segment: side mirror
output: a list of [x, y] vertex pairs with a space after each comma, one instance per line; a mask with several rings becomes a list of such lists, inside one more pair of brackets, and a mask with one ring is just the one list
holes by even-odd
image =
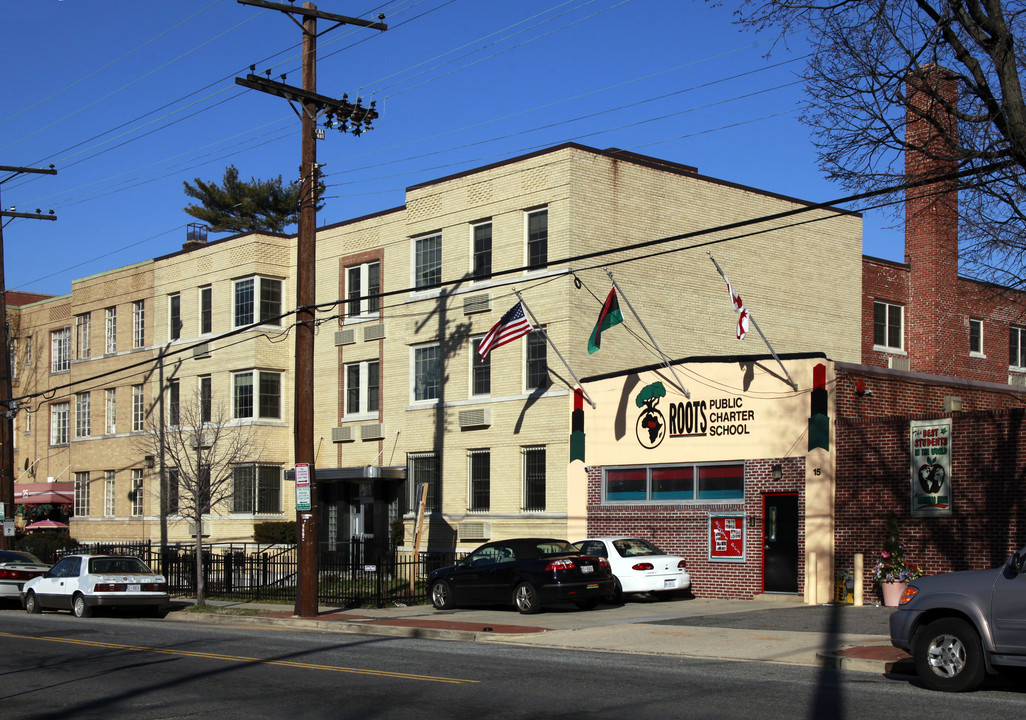
[[1007, 570], [1014, 576], [1018, 575], [1022, 570], [1024, 559], [1022, 555], [1018, 551], [1012, 553], [1006, 565]]

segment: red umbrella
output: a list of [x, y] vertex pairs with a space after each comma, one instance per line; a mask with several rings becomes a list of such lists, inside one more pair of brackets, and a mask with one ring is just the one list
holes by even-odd
[[60, 522], [49, 520], [43, 520], [41, 521], [35, 522], [26, 526], [26, 530], [45, 529], [68, 529], [69, 525]]

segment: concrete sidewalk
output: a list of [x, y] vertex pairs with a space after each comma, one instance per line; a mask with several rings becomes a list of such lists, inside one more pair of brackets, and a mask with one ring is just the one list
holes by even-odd
[[464, 608], [439, 612], [429, 605], [407, 607], [343, 609], [323, 607], [316, 618], [295, 618], [292, 607], [249, 603], [216, 603], [226, 614], [186, 612], [186, 603], [179, 603], [179, 611], [169, 613], [167, 620], [218, 625], [288, 627], [330, 632], [468, 641], [566, 649], [775, 663], [836, 668], [878, 673], [913, 672], [908, 655], [890, 645], [886, 621], [893, 609], [873, 606], [804, 606], [789, 600], [749, 601], [690, 598], [665, 602], [638, 596], [619, 606], [601, 604], [593, 611], [579, 611], [573, 605], [547, 607], [538, 615], [521, 615], [511, 608]]

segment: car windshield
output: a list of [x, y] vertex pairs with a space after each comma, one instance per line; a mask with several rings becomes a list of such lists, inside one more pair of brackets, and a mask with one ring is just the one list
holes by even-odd
[[568, 541], [556, 540], [545, 540], [537, 543], [536, 546], [542, 557], [549, 556], [571, 554], [579, 554], [579, 550]]
[[131, 557], [103, 557], [101, 558], [90, 558], [89, 563], [89, 573], [96, 574], [151, 573], [147, 565], [137, 558]]
[[0, 551], [0, 563], [7, 563], [11, 562], [18, 563], [28, 563], [46, 565], [39, 558], [28, 552], [16, 551]]
[[642, 556], [659, 555], [664, 555], [663, 551], [644, 539], [616, 539], [612, 544], [620, 556], [625, 558]]

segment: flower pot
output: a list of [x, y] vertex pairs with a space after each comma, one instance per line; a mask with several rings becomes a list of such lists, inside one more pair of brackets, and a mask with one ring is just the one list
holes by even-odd
[[904, 582], [881, 582], [880, 585], [883, 597], [884, 606], [891, 607], [897, 607], [900, 599], [908, 583]]

